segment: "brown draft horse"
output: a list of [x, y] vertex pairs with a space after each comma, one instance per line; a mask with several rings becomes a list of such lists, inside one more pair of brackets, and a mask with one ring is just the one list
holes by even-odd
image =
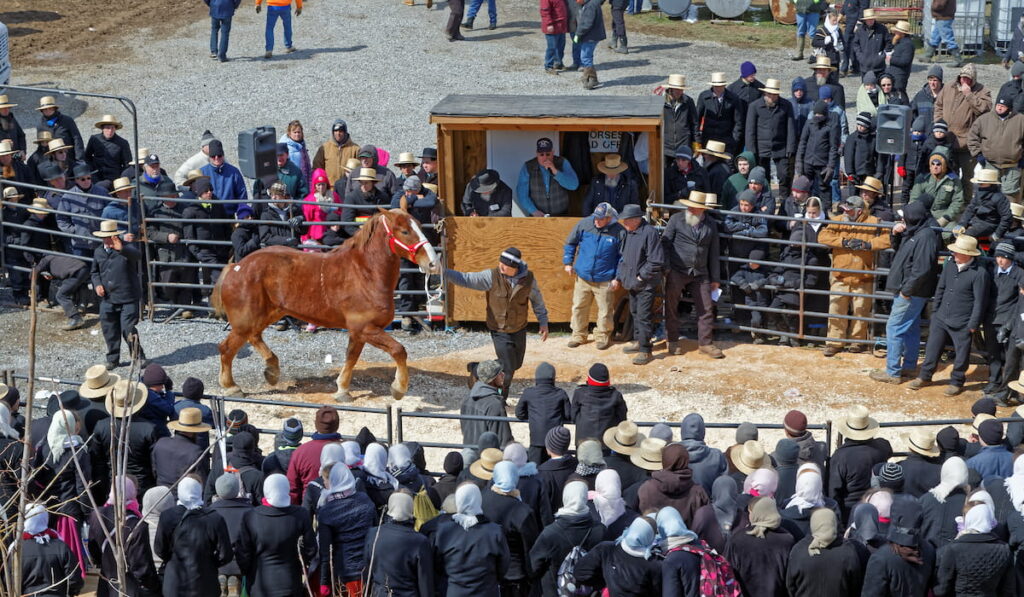
[[408, 388], [407, 354], [404, 347], [383, 330], [392, 323], [395, 309], [393, 295], [399, 275], [400, 257], [416, 262], [424, 273], [438, 273], [440, 266], [436, 253], [424, 236], [416, 220], [403, 210], [379, 208], [379, 212], [366, 222], [356, 234], [339, 247], [322, 253], [300, 251], [285, 247], [269, 247], [257, 251], [224, 269], [211, 295], [211, 303], [217, 315], [226, 317], [232, 327], [229, 335], [219, 346], [221, 356], [220, 383], [226, 395], [241, 394], [232, 376], [232, 361], [243, 344], [250, 343], [265, 360], [264, 377], [269, 384], [276, 385], [280, 376], [279, 360], [262, 338], [263, 329], [287, 315], [322, 327], [347, 329], [349, 336], [345, 366], [337, 379], [336, 400], [344, 402], [351, 401], [348, 391], [354, 367], [366, 342], [391, 355], [398, 367], [390, 390], [395, 399], [403, 398]]

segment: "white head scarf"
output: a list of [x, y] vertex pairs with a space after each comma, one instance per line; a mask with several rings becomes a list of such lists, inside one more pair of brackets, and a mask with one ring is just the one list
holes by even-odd
[[968, 469], [965, 461], [959, 457], [951, 457], [942, 464], [940, 475], [940, 483], [929, 491], [940, 503], [944, 503], [949, 494], [957, 488], [966, 486], [968, 481]]
[[142, 512], [144, 520], [149, 524], [151, 529], [155, 529], [161, 513], [168, 508], [174, 505], [173, 495], [170, 489], [165, 486], [155, 486], [146, 491], [143, 496], [142, 505]]
[[990, 533], [997, 523], [992, 507], [987, 504], [983, 503], [974, 506], [968, 511], [964, 519], [964, 530], [959, 534], [977, 534]]
[[414, 502], [412, 496], [402, 491], [398, 491], [391, 494], [388, 501], [387, 510], [388, 517], [396, 522], [405, 522], [414, 519]]
[[451, 518], [462, 527], [467, 530], [476, 525], [479, 521], [478, 516], [482, 514], [482, 497], [479, 489], [474, 483], [464, 483], [455, 491], [456, 511]]
[[81, 446], [82, 440], [75, 432], [77, 421], [74, 411], [62, 409], [54, 414], [48, 429], [46, 440], [51, 453], [51, 462], [58, 463], [67, 448]]
[[352, 467], [359, 465], [361, 458], [361, 449], [359, 444], [354, 441], [347, 441], [340, 444], [344, 451], [344, 461], [347, 466]]
[[528, 461], [528, 454], [526, 448], [521, 444], [517, 442], [511, 442], [504, 448], [503, 455], [504, 460], [514, 463], [519, 469], [519, 473], [520, 477], [534, 476], [538, 474], [537, 467], [535, 463]]
[[1020, 513], [1024, 513], [1024, 457], [1017, 457], [1014, 461], [1013, 474], [1004, 481], [1012, 506]]
[[587, 502], [588, 492], [588, 488], [586, 483], [582, 481], [572, 481], [565, 485], [562, 492], [562, 498], [563, 506], [555, 512], [555, 516], [575, 516], [589, 513]]
[[178, 484], [178, 497], [177, 504], [182, 506], [189, 510], [195, 510], [203, 507], [202, 488], [199, 482], [190, 477], [186, 477]]
[[6, 403], [0, 402], [0, 434], [10, 439], [19, 439], [19, 436], [16, 430], [12, 428], [10, 424], [11, 418], [10, 410]]
[[387, 466], [389, 470], [399, 470], [411, 463], [411, 455], [407, 446], [403, 444], [395, 444], [388, 449]]
[[602, 523], [607, 526], [615, 521], [625, 513], [625, 503], [622, 497], [621, 479], [617, 471], [610, 469], [606, 469], [597, 474], [595, 481], [595, 490], [590, 494]]
[[343, 465], [339, 462], [332, 467], [330, 474], [329, 483], [330, 487], [325, 489], [321, 493], [321, 501], [327, 496], [335, 494], [346, 494], [351, 492], [355, 489], [356, 481], [349, 468]]
[[322, 447], [320, 458], [320, 468], [322, 469], [329, 465], [343, 460], [345, 456], [344, 450], [341, 444], [335, 443], [329, 443]]
[[279, 474], [272, 474], [265, 479], [263, 485], [263, 493], [268, 503], [275, 508], [285, 508], [291, 504], [289, 492], [289, 483], [285, 475]]
[[45, 506], [39, 503], [33, 503], [28, 506], [26, 514], [24, 526], [24, 532], [33, 535], [37, 535], [48, 529], [49, 516]]
[[377, 443], [373, 443], [367, 446], [363, 461], [363, 469], [371, 476], [383, 482], [391, 485], [393, 489], [397, 489], [399, 485], [398, 480], [388, 472], [387, 467], [388, 454], [384, 447]]
[[802, 514], [804, 510], [820, 507], [824, 505], [823, 493], [823, 480], [816, 466], [812, 469], [803, 469], [799, 471], [796, 480], [794, 494], [787, 504], [785, 508], [797, 507], [798, 511]]

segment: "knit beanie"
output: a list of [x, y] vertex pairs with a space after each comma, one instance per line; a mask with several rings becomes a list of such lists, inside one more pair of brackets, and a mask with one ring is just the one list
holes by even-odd
[[247, 413], [241, 409], [234, 409], [228, 413], [227, 424], [228, 429], [238, 429], [243, 425], [248, 423]]
[[872, 124], [872, 115], [867, 112], [862, 112], [857, 115], [856, 120], [856, 124], [859, 126], [863, 126], [870, 129]]
[[988, 446], [997, 446], [1002, 442], [1003, 436], [1003, 428], [1001, 423], [995, 420], [990, 419], [981, 423], [978, 430], [980, 439]]
[[288, 419], [283, 423], [281, 435], [287, 440], [294, 443], [301, 441], [303, 434], [303, 427], [301, 421], [294, 417]]
[[939, 65], [935, 64], [930, 67], [927, 73], [927, 78], [936, 77], [940, 82], [943, 80], [944, 74], [943, 68]]
[[658, 423], [652, 427], [649, 433], [649, 437], [655, 439], [660, 439], [666, 442], [666, 444], [672, 443], [673, 439], [673, 435], [671, 427], [664, 423]]
[[757, 73], [757, 69], [753, 63], [749, 61], [746, 61], [741, 64], [740, 69], [740, 74], [741, 78], [744, 78], [753, 75]]
[[215, 488], [217, 496], [221, 499], [232, 499], [238, 497], [240, 486], [238, 475], [227, 473], [219, 476], [215, 482]]
[[939, 431], [936, 435], [936, 443], [942, 452], [947, 453], [960, 453], [962, 448], [961, 439], [956, 429], [951, 426], [947, 426]]
[[461, 452], [453, 451], [447, 454], [443, 463], [443, 469], [447, 475], [456, 476], [460, 474], [465, 466]]
[[505, 265], [511, 267], [519, 267], [522, 263], [522, 252], [517, 248], [513, 247], [509, 247], [502, 252], [500, 258], [500, 262]]
[[1024, 62], [1018, 61], [1014, 62], [1013, 66], [1011, 67], [1010, 72], [1011, 77], [1024, 77]]
[[596, 386], [608, 386], [610, 383], [610, 375], [607, 366], [601, 363], [596, 363], [590, 367], [588, 374], [587, 385]]
[[869, 70], [863, 74], [862, 79], [862, 83], [866, 85], [871, 84], [877, 84], [878, 80], [874, 72]]
[[758, 441], [758, 429], [754, 424], [747, 422], [743, 422], [737, 428], [735, 434], [735, 439], [737, 444], [742, 445], [748, 441]]
[[748, 182], [760, 184], [765, 187], [767, 183], [767, 174], [764, 168], [760, 166], [756, 166], [750, 170], [748, 177]]
[[795, 191], [805, 192], [809, 192], [811, 187], [811, 182], [806, 175], [801, 174], [794, 179], [792, 185], [792, 190]]
[[554, 382], [556, 375], [556, 371], [554, 366], [547, 362], [542, 362], [537, 367], [535, 373], [535, 379], [537, 383], [546, 382]]
[[987, 414], [992, 416], [996, 416], [996, 402], [991, 398], [981, 398], [974, 402], [971, 408], [971, 414], [975, 417], [979, 414]]
[[746, 202], [754, 204], [756, 200], [756, 195], [752, 190], [748, 188], [740, 192], [737, 196], [737, 202]]
[[913, 131], [920, 131], [922, 132], [926, 130], [927, 120], [925, 116], [919, 116], [912, 122], [911, 129]]
[[409, 190], [418, 191], [422, 189], [422, 184], [418, 176], [413, 175], [409, 177], [404, 180], [403, 185], [403, 190]]
[[827, 113], [828, 109], [827, 104], [823, 100], [819, 99], [813, 105], [812, 110], [814, 114], [823, 115]]
[[329, 406], [323, 406], [316, 411], [315, 418], [315, 428], [317, 433], [324, 434], [331, 434], [336, 433], [339, 426], [339, 416], [336, 408]]
[[549, 430], [545, 437], [545, 447], [548, 452], [558, 456], [564, 455], [568, 451], [571, 439], [571, 434], [569, 430], [563, 426], [558, 426]]
[[877, 473], [878, 484], [882, 488], [892, 489], [895, 491], [901, 491], [904, 484], [904, 474], [901, 464], [887, 462], [881, 464]]
[[202, 399], [205, 388], [202, 381], [193, 377], [189, 377], [182, 383], [181, 393], [184, 398], [196, 401]]
[[791, 410], [785, 415], [783, 423], [786, 431], [793, 435], [801, 435], [806, 432], [807, 424], [807, 419], [805, 414], [798, 410]]
[[948, 124], [945, 120], [940, 118], [940, 119], [935, 121], [932, 128], [933, 132], [939, 132], [948, 133]]
[[1015, 249], [1013, 244], [1008, 242], [1000, 242], [996, 245], [995, 252], [995, 257], [1002, 257], [1010, 259], [1013, 259], [1015, 255]]
[[499, 437], [495, 432], [485, 431], [479, 435], [477, 447], [479, 453], [481, 454], [488, 449], [497, 449], [501, 448], [501, 441]]
[[826, 85], [819, 87], [818, 94], [820, 100], [831, 99], [833, 98], [833, 94], [831, 86]]
[[162, 367], [156, 363], [152, 363], [144, 369], [142, 379], [143, 384], [147, 386], [166, 385], [170, 382], [170, 378]]
[[995, 104], [1000, 104], [1008, 108], [1012, 109], [1013, 102], [1016, 96], [1012, 92], [1008, 91], [1002, 91], [998, 94]]

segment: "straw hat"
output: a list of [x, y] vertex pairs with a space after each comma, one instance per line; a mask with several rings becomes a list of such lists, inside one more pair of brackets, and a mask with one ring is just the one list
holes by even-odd
[[727, 85], [726, 73], [722, 72], [715, 72], [711, 74], [711, 80], [709, 83], [710, 86], [723, 86]]
[[123, 124], [113, 115], [104, 115], [100, 120], [95, 123], [95, 128], [101, 128], [106, 125], [113, 125], [117, 131], [123, 128]]
[[85, 373], [85, 381], [80, 386], [78, 391], [81, 396], [92, 399], [103, 398], [109, 393], [109, 390], [121, 379], [118, 375], [109, 373], [104, 365], [96, 365], [87, 369]]
[[1008, 383], [1008, 387], [1013, 390], [1019, 393], [1024, 394], [1024, 372], [1023, 370], [1017, 380], [1011, 381]]
[[650, 471], [662, 470], [662, 451], [666, 444], [665, 440], [650, 438], [646, 438], [641, 441], [639, 450], [633, 453], [630, 457], [631, 462], [642, 469]]
[[987, 413], [979, 413], [974, 419], [972, 423], [972, 427], [976, 430], [975, 431], [979, 430], [981, 424], [987, 420], [995, 419], [996, 417]]
[[767, 79], [765, 82], [765, 87], [761, 89], [762, 93], [781, 94], [781, 82], [777, 79]]
[[705, 204], [707, 208], [712, 208], [717, 209], [721, 207], [717, 194], [711, 193], [705, 193]]
[[837, 67], [833, 66], [829, 57], [824, 55], [820, 56], [816, 56], [815, 63], [811, 65], [810, 69], [815, 69], [826, 68], [830, 70], [837, 70]]
[[607, 175], [616, 175], [628, 169], [628, 165], [623, 162], [620, 155], [615, 153], [605, 154], [603, 161], [597, 165], [597, 169], [601, 172]]
[[125, 190], [133, 189], [136, 187], [130, 178], [126, 177], [121, 177], [114, 180], [113, 186], [113, 190], [108, 194], [113, 195], [119, 192]]
[[[181, 186], [189, 186], [200, 179], [209, 177], [203, 174], [201, 170], [197, 169], [188, 172], [188, 173]], [[123, 180], [128, 180], [130, 186], [130, 180], [126, 178]]]
[[202, 416], [201, 411], [197, 408], [190, 407], [182, 409], [178, 415], [178, 419], [167, 424], [168, 428], [177, 431], [199, 433], [210, 431], [211, 426], [202, 422]]
[[873, 438], [877, 435], [879, 426], [878, 421], [868, 415], [870, 414], [867, 408], [862, 405], [854, 405], [848, 409], [847, 415], [838, 421], [838, 431], [845, 437], [856, 440], [865, 440]]
[[478, 478], [486, 480], [492, 479], [495, 465], [503, 460], [503, 452], [495, 448], [488, 448], [483, 451], [477, 461], [473, 462], [470, 468], [470, 472]]
[[46, 199], [37, 197], [33, 201], [31, 207], [26, 210], [30, 213], [39, 215], [51, 213], [45, 210], [51, 209]]
[[395, 162], [395, 166], [408, 165], [419, 165], [420, 163], [412, 152], [401, 152]]
[[18, 150], [14, 149], [13, 141], [9, 139], [0, 140], [0, 156], [7, 155], [11, 155], [17, 153]]
[[922, 428], [917, 428], [908, 434], [904, 434], [904, 438], [910, 450], [926, 457], [936, 457], [940, 455], [940, 450], [936, 443], [935, 435], [927, 430]]
[[1010, 206], [1013, 217], [1020, 220], [1024, 220], [1024, 204], [1012, 203], [1011, 202]]
[[148, 148], [139, 148], [137, 152], [137, 158], [133, 164], [141, 165], [144, 164], [145, 160], [150, 153]]
[[436, 195], [439, 191], [439, 187], [437, 184], [429, 183], [422, 183], [423, 188], [424, 188], [432, 192]]
[[980, 256], [981, 252], [978, 248], [978, 242], [976, 238], [965, 234], [959, 234], [954, 243], [947, 245], [947, 250], [964, 255], [973, 256]]
[[46, 154], [48, 155], [54, 153], [58, 151], [74, 149], [70, 146], [66, 145], [62, 138], [52, 139], [48, 144]]
[[623, 421], [616, 426], [606, 430], [603, 436], [603, 440], [605, 445], [616, 453], [627, 455], [632, 455], [640, 448], [640, 444], [647, 438], [644, 435], [639, 433], [638, 427], [633, 421]]
[[708, 209], [707, 200], [707, 196], [704, 192], [696, 191], [691, 191], [688, 198], [680, 199], [676, 203], [692, 208], [703, 209]]
[[361, 166], [361, 161], [356, 158], [349, 158], [343, 168], [346, 173], [359, 169]]
[[3, 194], [3, 200], [8, 201], [16, 201], [24, 196], [18, 192], [18, 187], [9, 186], [4, 189]]
[[975, 177], [970, 180], [971, 183], [978, 184], [988, 184], [1001, 185], [999, 177], [999, 171], [991, 168], [982, 168], [977, 173]]
[[[105, 404], [107, 411], [117, 418], [137, 413], [146, 403], [148, 396], [148, 392], [145, 386], [140, 382], [134, 382], [124, 379], [116, 382], [110, 387], [105, 400]], [[172, 427], [172, 423], [167, 426]]]
[[375, 182], [379, 181], [377, 174], [376, 168], [359, 168], [359, 176], [354, 178], [353, 180], [358, 181], [371, 181]]
[[729, 160], [733, 157], [726, 152], [726, 145], [722, 141], [711, 140], [707, 142], [706, 147], [701, 149], [698, 153], [711, 155], [717, 157], [728, 160]]
[[748, 440], [741, 446], [734, 446], [730, 453], [733, 457], [732, 460], [735, 467], [742, 472], [749, 475], [754, 471], [761, 468], [772, 468], [770, 455], [766, 454], [762, 445], [757, 440]]
[[893, 26], [892, 31], [902, 33], [906, 35], [912, 35], [910, 23], [906, 21], [899, 21]]
[[95, 236], [102, 238], [118, 236], [124, 233], [126, 231], [118, 229], [118, 223], [113, 220], [103, 220], [100, 225], [100, 229], [91, 233]]
[[875, 10], [872, 8], [868, 8], [863, 11], [862, 15], [861, 20], [876, 19]]
[[60, 108], [53, 96], [42, 96], [39, 101], [39, 105], [36, 109], [40, 111], [45, 109], [52, 108]]
[[869, 176], [864, 179], [862, 184], [856, 186], [855, 188], [865, 190], [879, 194], [883, 193], [883, 187], [882, 183], [879, 179]]
[[41, 145], [48, 145], [53, 138], [52, 132], [47, 130], [38, 131], [36, 140], [34, 142]]
[[5, 93], [0, 96], [0, 109], [7, 108], [12, 108], [17, 106], [19, 104], [11, 103], [8, 97]]
[[685, 75], [679, 74], [670, 74], [667, 82], [662, 86], [668, 89], [675, 89], [686, 90], [686, 79]]

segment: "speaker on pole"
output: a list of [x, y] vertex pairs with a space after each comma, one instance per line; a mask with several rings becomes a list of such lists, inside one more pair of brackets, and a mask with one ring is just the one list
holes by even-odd
[[880, 154], [895, 155], [904, 154], [911, 143], [911, 108], [907, 106], [883, 104], [878, 106], [876, 118], [877, 127], [876, 142], [876, 151]]
[[276, 158], [276, 131], [274, 127], [265, 126], [251, 129], [240, 132], [238, 136], [238, 166], [244, 177], [255, 179], [262, 179], [266, 177], [276, 176], [277, 171]]

